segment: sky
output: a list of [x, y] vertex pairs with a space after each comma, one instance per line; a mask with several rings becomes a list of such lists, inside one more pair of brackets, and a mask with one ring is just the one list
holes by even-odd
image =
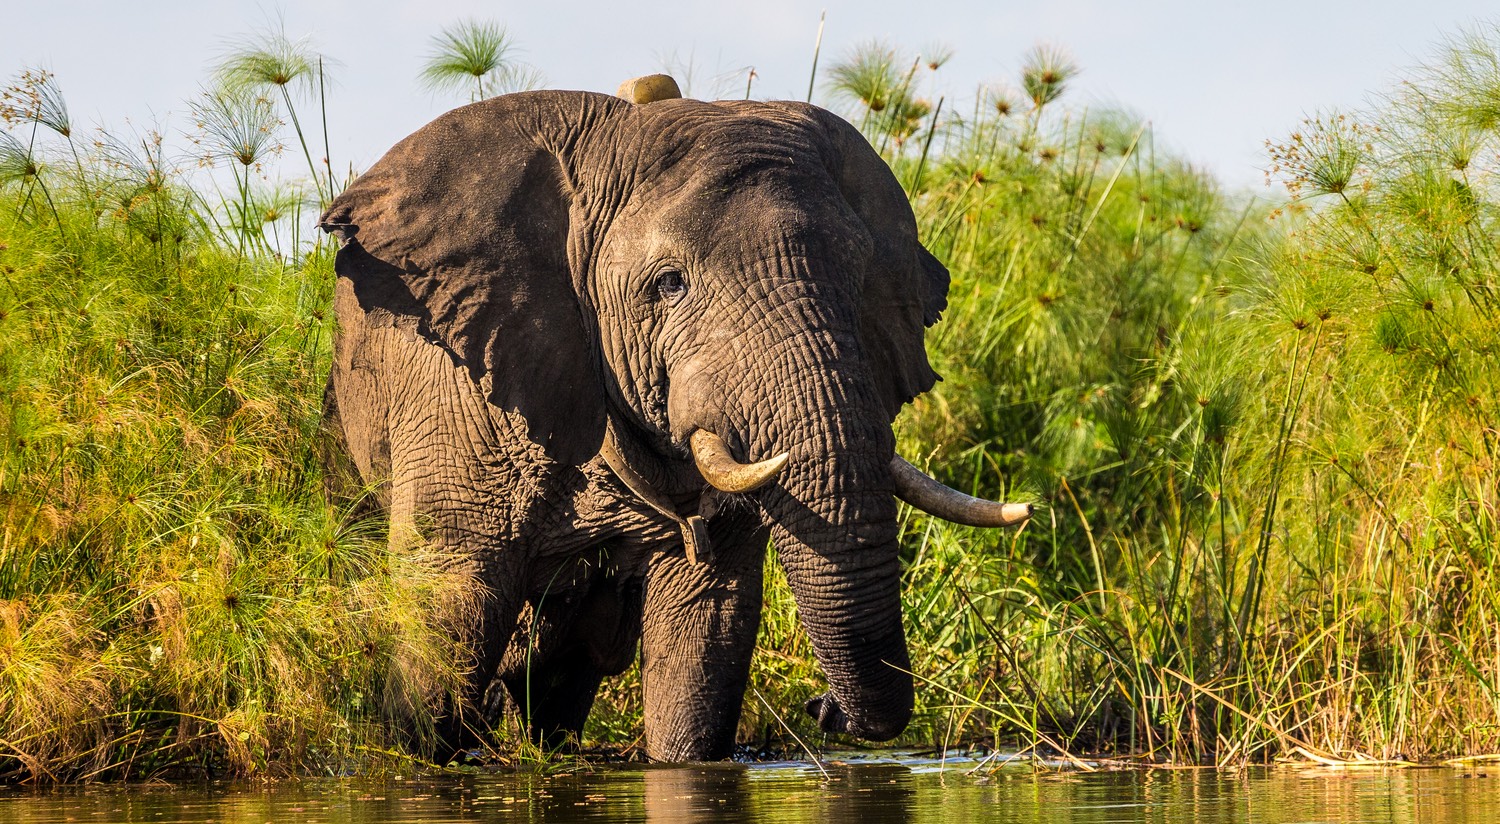
[[[1500, 23], [1500, 8], [1472, 0], [1324, 0], [1233, 2], [1214, 0], [1050, 0], [1039, 2], [964, 0], [722, 0], [718, 2], [533, 2], [333, 0], [281, 4], [211, 0], [113, 0], [92, 2], [3, 0], [7, 7], [0, 33], [0, 78], [39, 65], [55, 73], [76, 124], [110, 127], [163, 125], [177, 143], [191, 126], [186, 103], [207, 82], [210, 67], [239, 37], [277, 26], [335, 60], [328, 106], [334, 168], [365, 169], [399, 139], [466, 98], [427, 92], [416, 80], [436, 34], [462, 18], [493, 20], [504, 24], [526, 61], [540, 69], [550, 87], [613, 92], [621, 80], [669, 68], [691, 66], [690, 96], [742, 96], [748, 67], [755, 68], [753, 97], [805, 98], [820, 14], [826, 10], [821, 66], [877, 38], [914, 53], [942, 44], [955, 54], [934, 77], [933, 93], [947, 96], [948, 106], [971, 106], [980, 83], [1005, 82], [1014, 87], [1022, 56], [1043, 42], [1067, 50], [1082, 69], [1065, 98], [1073, 107], [1123, 108], [1152, 123], [1157, 143], [1218, 177], [1227, 188], [1264, 192], [1264, 141], [1284, 136], [1317, 111], [1357, 108], [1399, 80], [1404, 69], [1431, 57], [1438, 42], [1462, 28]], [[301, 157], [289, 149], [282, 166], [292, 174]], [[821, 85], [813, 102], [828, 102]]]

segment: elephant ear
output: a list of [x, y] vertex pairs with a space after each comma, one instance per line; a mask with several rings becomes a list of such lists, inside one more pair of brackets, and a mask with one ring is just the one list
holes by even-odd
[[469, 374], [491, 405], [524, 416], [530, 438], [559, 463], [575, 465], [596, 454], [604, 433], [604, 404], [590, 339], [579, 306], [568, 258], [572, 194], [561, 155], [574, 141], [556, 136], [609, 99], [580, 93], [536, 92], [501, 97], [448, 112], [401, 142], [333, 201], [318, 225], [343, 240], [334, 265], [338, 277], [348, 279], [368, 324], [403, 328], [445, 349]]
[[835, 115], [821, 110], [837, 152], [832, 164], [843, 196], [868, 229], [875, 245], [861, 300], [860, 332], [862, 347], [872, 366], [872, 379], [889, 403], [888, 412], [893, 419], [902, 406], [941, 380], [927, 360], [923, 331], [936, 322], [947, 305], [949, 270], [921, 245], [909, 200], [886, 163], [855, 128]]

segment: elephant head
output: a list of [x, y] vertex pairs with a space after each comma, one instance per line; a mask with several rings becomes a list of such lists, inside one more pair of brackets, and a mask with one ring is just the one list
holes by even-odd
[[950, 519], [991, 526], [1023, 521], [1030, 508], [979, 501], [940, 486], [896, 457], [891, 423], [902, 406], [935, 382], [922, 337], [947, 304], [948, 272], [918, 241], [912, 210], [889, 168], [854, 128], [823, 109], [796, 103], [716, 102], [670, 99], [639, 103], [592, 93], [543, 91], [504, 96], [451, 111], [402, 142], [334, 202], [320, 225], [342, 237], [338, 273], [367, 282], [369, 312], [396, 305], [403, 322], [442, 345], [483, 390], [490, 404], [518, 415], [540, 461], [562, 472], [608, 452], [621, 474], [677, 498], [708, 483], [729, 499], [760, 507], [830, 691], [808, 703], [823, 729], [884, 741], [904, 730], [912, 710], [913, 686], [901, 619], [896, 495]]

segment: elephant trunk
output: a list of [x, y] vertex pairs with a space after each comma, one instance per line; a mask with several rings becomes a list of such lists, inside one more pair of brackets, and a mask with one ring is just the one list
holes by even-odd
[[672, 377], [669, 404], [675, 439], [684, 444], [700, 428], [720, 437], [736, 462], [765, 466], [774, 459], [780, 474], [753, 493], [760, 501], [804, 627], [829, 684], [829, 693], [808, 703], [823, 729], [873, 740], [890, 740], [907, 727], [915, 696], [902, 623], [895, 490], [891, 467], [895, 447], [887, 403], [880, 401], [861, 355], [851, 300], [803, 280], [797, 287], [783, 285], [771, 313], [762, 323], [729, 337], [735, 348], [707, 347], [681, 365]]
[[870, 740], [888, 740], [902, 733], [910, 719], [915, 696], [902, 622], [897, 534], [897, 507], [890, 467], [895, 444], [891, 428], [861, 369], [839, 368], [812, 369], [800, 376], [802, 384], [793, 394], [806, 401], [792, 401], [778, 417], [779, 443], [790, 457], [777, 482], [761, 492], [761, 502], [772, 527], [772, 538], [798, 608], [800, 619], [829, 684], [829, 694], [813, 699], [807, 707], [825, 731], [850, 734]]
[[[876, 524], [808, 530], [777, 521], [773, 529], [773, 539], [798, 607], [800, 619], [828, 681], [829, 693], [809, 700], [806, 708], [825, 732], [846, 733], [870, 740], [890, 740], [905, 730], [913, 710], [914, 690], [901, 616], [900, 573], [893, 530]], [[848, 498], [836, 506], [861, 507], [870, 505]]]

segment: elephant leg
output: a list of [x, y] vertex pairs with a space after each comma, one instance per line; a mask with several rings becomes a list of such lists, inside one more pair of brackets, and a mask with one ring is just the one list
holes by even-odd
[[[596, 666], [581, 656], [567, 655], [538, 671], [519, 677], [525, 684], [507, 684], [526, 721], [529, 736], [534, 743], [548, 751], [575, 750], [581, 743], [582, 731], [604, 676]], [[518, 692], [523, 697], [515, 699]]]
[[340, 416], [334, 384], [331, 378], [326, 385], [323, 397], [320, 436], [317, 442], [319, 459], [324, 471], [324, 495], [328, 501], [343, 505], [353, 502], [351, 515], [357, 519], [376, 513], [380, 508], [379, 502], [370, 495], [363, 494], [364, 483], [354, 459], [350, 456], [348, 443]]
[[404, 329], [369, 321], [349, 278], [340, 278], [336, 295], [341, 330], [325, 410], [330, 426], [343, 434], [343, 447], [365, 484], [374, 484], [389, 521], [388, 541], [393, 554], [435, 567], [441, 581], [423, 615], [435, 632], [464, 645], [465, 680], [455, 685], [451, 673], [436, 672], [420, 652], [398, 663], [395, 683], [412, 696], [401, 700], [426, 704], [407, 713], [415, 739], [434, 732], [451, 753], [475, 746], [486, 731], [483, 702], [527, 596], [532, 553], [527, 526], [556, 516], [554, 501], [569, 482], [566, 472], [535, 447], [523, 418], [492, 406], [465, 367], [453, 361], [452, 352]]
[[500, 667], [500, 676], [533, 741], [551, 750], [578, 743], [602, 679], [622, 672], [633, 662], [640, 633], [642, 590], [638, 581], [624, 584], [608, 572], [600, 572], [590, 582], [587, 590], [577, 594], [541, 598], [523, 613]]
[[429, 705], [441, 708], [435, 731], [443, 749], [440, 756], [449, 757], [480, 745], [488, 729], [483, 708], [484, 697], [505, 651], [507, 641], [515, 630], [522, 603], [519, 588], [512, 584], [517, 578], [486, 575], [481, 579], [493, 582], [482, 588], [479, 602], [466, 620], [451, 624], [446, 628], [469, 642], [469, 656], [465, 667], [466, 675], [460, 686], [456, 702], [444, 696], [428, 696]]
[[721, 514], [710, 522], [712, 562], [691, 562], [680, 552], [658, 554], [651, 562], [647, 577], [643, 615], [642, 660], [645, 729], [648, 756], [657, 761], [717, 760], [731, 756], [761, 612], [764, 556], [768, 535], [754, 509]]

